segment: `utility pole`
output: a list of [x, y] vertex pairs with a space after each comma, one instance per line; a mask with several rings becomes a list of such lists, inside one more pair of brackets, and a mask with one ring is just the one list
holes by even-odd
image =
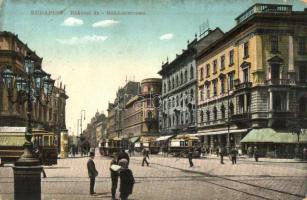
[[85, 109], [81, 110], [81, 115], [80, 122], [80, 126], [81, 130], [80, 128], [80, 134], [82, 134], [82, 116], [84, 121], [85, 119], [85, 110], [83, 110]]

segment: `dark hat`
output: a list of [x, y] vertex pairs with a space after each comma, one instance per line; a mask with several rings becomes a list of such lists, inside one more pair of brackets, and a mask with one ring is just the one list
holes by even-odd
[[95, 156], [95, 152], [90, 152], [90, 157]]

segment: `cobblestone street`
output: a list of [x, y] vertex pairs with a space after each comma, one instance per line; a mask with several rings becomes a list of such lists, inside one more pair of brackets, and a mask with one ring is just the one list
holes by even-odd
[[[188, 160], [184, 158], [165, 157], [159, 156], [150, 156], [150, 167], [141, 167], [141, 157], [137, 156], [132, 157], [130, 167], [134, 174], [136, 181], [133, 194], [129, 199], [230, 199], [272, 199], [303, 199], [307, 191], [307, 163], [295, 162], [291, 160], [276, 160], [266, 159], [256, 163], [251, 159], [239, 159], [237, 165], [232, 165], [227, 157], [224, 165], [219, 164], [219, 160], [214, 156], [209, 158], [197, 159], [193, 160], [195, 166], [191, 168], [188, 165]], [[42, 199], [111, 199], [111, 185], [109, 169], [110, 158], [97, 155], [95, 159], [96, 166], [99, 171], [99, 175], [96, 181], [96, 196], [89, 196], [89, 180], [87, 176], [86, 162], [88, 158], [74, 158], [60, 159], [58, 165], [45, 168], [48, 177], [42, 180]], [[2, 167], [0, 170], [0, 200], [13, 199], [13, 176], [11, 167]]]

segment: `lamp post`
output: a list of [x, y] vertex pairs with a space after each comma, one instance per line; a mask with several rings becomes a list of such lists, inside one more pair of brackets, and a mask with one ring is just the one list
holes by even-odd
[[296, 150], [297, 149], [295, 153], [296, 153], [295, 157], [299, 158], [300, 152], [300, 135], [303, 134], [304, 134], [304, 130], [298, 127], [293, 127], [292, 129], [292, 133], [293, 135], [297, 135], [297, 146]]
[[85, 109], [81, 110], [81, 114], [80, 123], [80, 133], [82, 133], [82, 116], [84, 121], [85, 119], [85, 110], [83, 110]]
[[[29, 53], [24, 60], [24, 66], [25, 74], [14, 74], [11, 66], [7, 66], [5, 70], [2, 73], [2, 79], [9, 93], [8, 98], [13, 104], [17, 102], [21, 104], [27, 102], [27, 128], [25, 134], [24, 152], [19, 159], [15, 162], [15, 166], [13, 167], [14, 173], [14, 196], [15, 200], [27, 199], [40, 200], [41, 198], [41, 180], [40, 176], [42, 169], [40, 162], [33, 152], [32, 133], [32, 104], [35, 100], [45, 107], [48, 103], [48, 100], [52, 93], [54, 82], [50, 77], [50, 74], [47, 74], [37, 67], [35, 70], [34, 62], [32, 59]], [[13, 100], [14, 95], [13, 94], [15, 90], [15, 85], [18, 93], [16, 100]], [[45, 96], [45, 103], [44, 105], [41, 96]]]

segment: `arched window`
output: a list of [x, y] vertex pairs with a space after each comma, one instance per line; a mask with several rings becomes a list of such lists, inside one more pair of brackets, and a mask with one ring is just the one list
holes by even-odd
[[184, 75], [184, 82], [186, 83], [188, 79], [188, 74], [187, 70], [185, 70]]
[[215, 106], [213, 110], [214, 116], [214, 120], [217, 120], [217, 108]]
[[182, 86], [183, 82], [183, 73], [181, 71], [180, 76], [180, 83]]
[[192, 65], [191, 64], [190, 73], [190, 79], [191, 81], [194, 77], [194, 70]]
[[225, 107], [222, 103], [221, 110], [221, 115], [222, 119], [225, 119]]
[[210, 111], [208, 109], [206, 113], [207, 115], [207, 120], [209, 123], [210, 119]]
[[229, 104], [229, 113], [231, 117], [234, 113], [234, 106], [232, 102]]

